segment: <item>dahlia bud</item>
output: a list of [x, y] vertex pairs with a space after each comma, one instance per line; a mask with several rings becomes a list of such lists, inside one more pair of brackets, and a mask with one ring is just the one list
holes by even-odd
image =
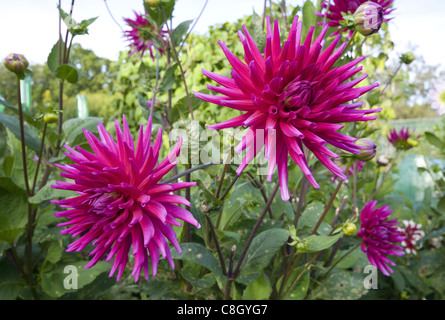
[[20, 79], [24, 78], [25, 71], [26, 71], [29, 65], [29, 63], [25, 57], [21, 54], [17, 54], [11, 53], [4, 60], [4, 66], [10, 71], [16, 74]]
[[153, 7], [157, 7], [159, 5], [160, 1], [161, 0], [145, 0], [145, 2], [148, 6]]
[[359, 139], [354, 143], [357, 145], [361, 147], [362, 147], [360, 154], [354, 156], [359, 160], [362, 161], [369, 161], [374, 158], [376, 154], [376, 150], [377, 146], [375, 144], [371, 139], [367, 138], [361, 138], [363, 139]]
[[367, 1], [358, 7], [353, 16], [354, 26], [357, 31], [364, 36], [368, 36], [378, 32], [383, 22], [383, 7], [376, 3], [371, 1]]
[[378, 165], [384, 167], [388, 165], [389, 163], [389, 158], [387, 156], [383, 155], [382, 155], [378, 157], [376, 161]]
[[344, 234], [348, 236], [353, 234], [355, 233], [357, 229], [355, 224], [350, 222], [351, 223], [347, 223], [343, 229]]
[[45, 114], [43, 118], [44, 122], [48, 124], [54, 123], [58, 121], [59, 117], [57, 114], [53, 113], [48, 113], [50, 114]]
[[412, 52], [408, 52], [403, 54], [400, 56], [400, 62], [408, 65], [412, 63], [415, 59], [415, 58]]

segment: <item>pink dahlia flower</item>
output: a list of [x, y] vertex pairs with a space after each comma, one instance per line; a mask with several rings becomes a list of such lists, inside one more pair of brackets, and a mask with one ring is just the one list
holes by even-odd
[[409, 132], [409, 127], [402, 127], [399, 132], [395, 128], [391, 130], [390, 131], [389, 135], [387, 137], [388, 140], [396, 149], [401, 150], [408, 150], [417, 145], [418, 143], [414, 138], [418, 139], [420, 138], [420, 134], [413, 138], [413, 134]]
[[435, 84], [433, 89], [430, 92], [431, 108], [436, 111], [437, 114], [441, 116], [445, 114], [445, 83], [439, 83]]
[[360, 214], [361, 228], [357, 234], [362, 240], [361, 248], [364, 253], [366, 253], [369, 262], [377, 268], [381, 270], [384, 275], [389, 276], [393, 271], [388, 265], [397, 265], [386, 256], [391, 255], [401, 256], [404, 255], [403, 247], [394, 244], [405, 240], [405, 237], [396, 225], [398, 224], [398, 220], [387, 220], [388, 216], [392, 213], [391, 209], [386, 205], [380, 208], [375, 208], [377, 201], [369, 201], [363, 208]]
[[396, 9], [391, 8], [394, 0], [371, 0], [373, 1], [365, 0], [323, 0], [321, 7], [326, 10], [323, 12], [315, 12], [315, 14], [319, 16], [328, 20], [324, 22], [320, 22], [320, 24], [325, 24], [331, 27], [337, 28], [339, 29], [329, 36], [335, 36], [341, 33], [350, 31], [348, 37], [352, 36], [353, 31], [344, 26], [344, 15], [353, 15], [356, 11], [358, 7], [367, 2], [372, 2], [376, 4], [381, 6], [383, 10], [383, 23], [392, 19], [387, 16]]
[[116, 142], [100, 122], [98, 126], [100, 140], [89, 131], [83, 130], [93, 154], [79, 147], [73, 148], [65, 146], [68, 151], [65, 155], [75, 163], [55, 166], [60, 167], [62, 177], [74, 180], [73, 183], [58, 181], [52, 188], [76, 191], [76, 197], [52, 202], [63, 208], [72, 209], [55, 213], [55, 217], [65, 217], [70, 220], [57, 225], [69, 227], [60, 232], [79, 238], [67, 246], [67, 252], [82, 251], [89, 243], [95, 247], [89, 255], [94, 257], [84, 268], [90, 268], [106, 255], [106, 262], [115, 257], [110, 276], [118, 269], [117, 281], [119, 281], [128, 261], [128, 255], [131, 248], [134, 259], [132, 275], [138, 281], [141, 270], [144, 269], [145, 279], [148, 279], [148, 265], [150, 256], [153, 274], [156, 275], [160, 254], [169, 261], [173, 269], [174, 265], [166, 238], [170, 241], [179, 253], [182, 253], [172, 226], [182, 226], [176, 219], [182, 220], [199, 228], [200, 226], [190, 212], [177, 204], [190, 206], [190, 202], [180, 196], [171, 193], [176, 190], [195, 186], [194, 182], [163, 184], [160, 180], [177, 164], [175, 160], [179, 153], [182, 141], [180, 138], [166, 159], [158, 163], [159, 152], [162, 144], [162, 130], [159, 129], [155, 142], [151, 146], [150, 139], [152, 131], [150, 119], [146, 128], [140, 126], [138, 140], [134, 144], [124, 115], [122, 132], [119, 122], [115, 121]]
[[165, 42], [164, 38], [166, 31], [158, 30], [143, 16], [135, 12], [136, 17], [134, 20], [129, 18], [124, 18], [124, 21], [128, 24], [131, 29], [124, 31], [124, 35], [130, 42], [130, 46], [133, 50], [129, 54], [130, 56], [137, 52], [144, 54], [147, 49], [150, 53], [150, 55], [154, 60], [153, 48], [157, 48], [162, 55], [164, 52], [161, 45]]
[[287, 180], [288, 155], [298, 165], [315, 188], [319, 187], [308, 166], [303, 149], [305, 145], [329, 170], [342, 179], [346, 178], [342, 170], [329, 158], [339, 158], [337, 154], [327, 148], [327, 144], [358, 155], [362, 147], [353, 143], [358, 139], [336, 132], [344, 126], [339, 123], [372, 120], [376, 119], [378, 115], [366, 116], [382, 109], [362, 110], [363, 102], [348, 103], [379, 85], [377, 84], [353, 88], [369, 75], [364, 74], [351, 81], [347, 81], [363, 69], [355, 66], [365, 58], [361, 57], [339, 67], [333, 65], [340, 57], [348, 43], [344, 43], [335, 49], [342, 37], [338, 37], [323, 51], [324, 38], [328, 28], [324, 28], [316, 40], [312, 43], [314, 27], [311, 27], [304, 42], [300, 43], [303, 22], [296, 17], [293, 22], [286, 42], [282, 45], [280, 39], [280, 30], [276, 19], [273, 31], [267, 18], [267, 41], [262, 55], [245, 26], [239, 36], [244, 47], [244, 61], [237, 58], [227, 47], [224, 42], [218, 41], [232, 67], [231, 77], [226, 77], [206, 70], [202, 73], [222, 86], [207, 85], [209, 89], [224, 96], [196, 93], [195, 96], [209, 102], [241, 111], [241, 115], [222, 123], [208, 126], [209, 129], [221, 129], [242, 126], [250, 128], [234, 151], [239, 152], [248, 150], [237, 171], [239, 175], [264, 146], [268, 167], [267, 178], [270, 182], [277, 166], [282, 200], [289, 200]]
[[401, 227], [400, 230], [406, 239], [400, 243], [404, 247], [407, 254], [413, 254], [415, 255], [418, 248], [417, 242], [425, 236], [425, 231], [421, 230], [422, 226], [421, 224], [418, 224], [413, 221], [403, 220], [404, 227]]

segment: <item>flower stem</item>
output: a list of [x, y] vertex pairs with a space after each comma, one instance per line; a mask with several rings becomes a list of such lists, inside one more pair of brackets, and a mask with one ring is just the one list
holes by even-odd
[[382, 90], [380, 94], [381, 95], [383, 95], [397, 74], [400, 70], [403, 64], [404, 63], [400, 63], [394, 74], [393, 74], [385, 86]]
[[326, 277], [335, 267], [338, 263], [351, 253], [357, 248], [359, 247], [361, 243], [359, 243], [352, 248], [346, 253], [336, 261], [322, 277], [320, 280], [320, 281]]
[[214, 165], [220, 164], [223, 162], [211, 162], [203, 164], [202, 164], [188, 169], [181, 173], [176, 175], [175, 176], [160, 182], [164, 184], [173, 182], [174, 181], [197, 170], [203, 169], [209, 166]]
[[[279, 188], [279, 183], [277, 183], [269, 198], [263, 211], [256, 223], [250, 234], [248, 239], [241, 254], [235, 269], [233, 273], [229, 272], [227, 276], [228, 277], [224, 293], [224, 297], [227, 299], [230, 297], [231, 286], [233, 282], [238, 276], [240, 272], [243, 263], [248, 250], [249, 249], [254, 237], [257, 233], [258, 229], [265, 217]], [[234, 255], [234, 250], [232, 250], [232, 251]]]
[[44, 143], [46, 135], [47, 127], [47, 123], [45, 122], [43, 130], [41, 145], [38, 157], [38, 160], [34, 178], [33, 185], [31, 191], [31, 195], [34, 195], [35, 189], [39, 171], [40, 166], [41, 162], [41, 159], [43, 155]]
[[24, 175], [24, 180], [27, 193], [28, 196], [30, 196], [30, 189], [29, 185], [27, 167], [26, 148], [24, 130], [24, 126], [23, 111], [21, 101], [20, 80], [19, 76], [18, 78], [17, 76], [17, 83], [18, 105], [19, 113], [20, 135], [22, 156], [22, 160]]
[[400, 151], [397, 151], [388, 169], [385, 173], [378, 187], [375, 189], [370, 198], [372, 201], [382, 187], [384, 183], [391, 171], [396, 162], [396, 161], [400, 154]]

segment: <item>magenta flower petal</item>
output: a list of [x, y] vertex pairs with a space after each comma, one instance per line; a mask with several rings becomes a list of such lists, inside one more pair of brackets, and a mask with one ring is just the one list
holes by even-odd
[[396, 220], [388, 220], [388, 217], [393, 211], [386, 205], [380, 208], [375, 208], [377, 201], [369, 201], [363, 208], [360, 214], [361, 228], [357, 234], [362, 240], [361, 249], [367, 255], [369, 262], [377, 268], [381, 270], [384, 275], [388, 276], [394, 271], [387, 265], [395, 266], [395, 263], [390, 260], [387, 256], [392, 255], [400, 256], [404, 255], [403, 247], [395, 244], [406, 240], [405, 236], [399, 228], [395, 227], [399, 222]]
[[239, 153], [246, 150], [246, 154], [237, 171], [239, 175], [261, 150], [263, 146], [268, 165], [267, 179], [270, 181], [276, 168], [278, 172], [282, 200], [288, 200], [290, 196], [287, 188], [287, 162], [289, 157], [298, 165], [314, 187], [319, 187], [307, 164], [304, 152], [304, 147], [311, 151], [335, 176], [345, 179], [344, 172], [330, 159], [339, 157], [327, 147], [330, 145], [352, 153], [360, 154], [360, 148], [354, 142], [358, 139], [336, 132], [344, 127], [339, 123], [373, 120], [381, 109], [361, 109], [363, 102], [349, 103], [379, 85], [377, 84], [355, 87], [366, 78], [367, 74], [350, 79], [363, 69], [357, 66], [365, 57], [361, 57], [340, 67], [333, 67], [342, 54], [347, 42], [336, 48], [341, 40], [340, 35], [327, 47], [323, 50], [324, 40], [328, 27], [324, 28], [318, 37], [312, 43], [313, 26], [306, 37], [301, 43], [302, 22], [296, 17], [293, 22], [286, 41], [281, 43], [279, 25], [276, 19], [273, 29], [267, 16], [267, 38], [264, 52], [261, 53], [245, 26], [238, 33], [244, 48], [244, 59], [237, 58], [222, 41], [218, 41], [232, 68], [231, 77], [222, 76], [203, 69], [203, 74], [221, 86], [208, 85], [208, 88], [219, 95], [214, 95], [195, 92], [196, 97], [208, 102], [241, 111], [241, 115], [222, 123], [209, 125], [210, 130], [242, 126], [250, 128], [239, 145], [234, 150]]
[[148, 266], [150, 257], [153, 275], [157, 272], [158, 261], [161, 255], [174, 267], [167, 239], [177, 251], [181, 251], [176, 235], [171, 226], [181, 226], [177, 219], [182, 220], [199, 228], [199, 224], [190, 212], [176, 204], [191, 206], [189, 202], [180, 196], [171, 194], [173, 191], [195, 186], [195, 182], [184, 182], [165, 184], [159, 181], [175, 166], [181, 145], [181, 138], [165, 160], [158, 162], [162, 131], [160, 130], [154, 143], [150, 142], [151, 132], [151, 117], [146, 128], [140, 126], [138, 140], [134, 143], [124, 115], [122, 129], [116, 120], [116, 142], [100, 122], [98, 126], [99, 138], [84, 129], [84, 133], [93, 152], [86, 151], [79, 147], [73, 148], [66, 146], [67, 156], [75, 163], [68, 165], [55, 165], [62, 171], [60, 176], [74, 180], [72, 183], [59, 181], [52, 188], [76, 191], [78, 195], [71, 198], [52, 202], [63, 208], [71, 209], [54, 213], [56, 217], [69, 218], [66, 222], [58, 223], [59, 227], [68, 227], [60, 232], [78, 239], [68, 245], [68, 252], [81, 251], [90, 244], [95, 247], [89, 254], [93, 258], [84, 268], [90, 268], [103, 259], [108, 261], [114, 258], [110, 277], [118, 270], [117, 281], [120, 280], [128, 261], [128, 255], [131, 249], [134, 260], [132, 275], [137, 282], [143, 269], [146, 280], [149, 275]]

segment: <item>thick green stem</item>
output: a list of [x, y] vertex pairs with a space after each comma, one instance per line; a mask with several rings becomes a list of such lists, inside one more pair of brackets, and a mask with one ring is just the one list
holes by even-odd
[[46, 135], [47, 127], [47, 123], [45, 122], [43, 130], [41, 145], [38, 157], [38, 160], [34, 178], [33, 185], [31, 191], [31, 195], [34, 195], [36, 185], [41, 161], [43, 155], [44, 143]]

